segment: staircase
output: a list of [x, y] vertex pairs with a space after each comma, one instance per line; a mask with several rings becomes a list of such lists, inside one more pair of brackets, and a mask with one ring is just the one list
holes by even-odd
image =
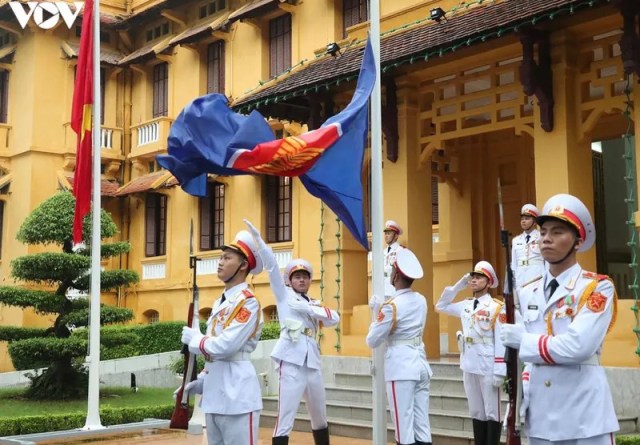
[[[323, 357], [323, 370], [326, 382], [327, 410], [331, 435], [368, 439], [372, 437], [371, 421], [372, 417], [372, 382], [369, 373], [369, 358], [349, 358]], [[473, 445], [472, 421], [468, 413], [468, 407], [462, 380], [462, 373], [456, 360], [444, 358], [439, 361], [430, 362], [433, 372], [430, 389], [430, 422], [434, 445]], [[261, 427], [274, 427], [277, 410], [277, 396], [268, 396], [263, 398], [264, 407], [260, 419]], [[310, 423], [306, 408], [302, 401], [293, 429], [300, 431], [311, 431]], [[636, 432], [636, 418], [626, 417], [619, 417], [620, 434]], [[395, 443], [393, 424], [387, 407], [387, 436], [389, 442]], [[502, 397], [501, 414], [506, 411], [506, 395]], [[346, 364], [338, 360], [347, 360]]]

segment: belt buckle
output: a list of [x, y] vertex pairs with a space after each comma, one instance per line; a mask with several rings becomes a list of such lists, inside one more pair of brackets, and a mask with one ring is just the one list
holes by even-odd
[[467, 336], [465, 337], [464, 338], [464, 342], [467, 343], [473, 343], [473, 337]]
[[313, 330], [310, 328], [305, 328], [303, 332], [303, 334], [309, 337], [313, 337]]

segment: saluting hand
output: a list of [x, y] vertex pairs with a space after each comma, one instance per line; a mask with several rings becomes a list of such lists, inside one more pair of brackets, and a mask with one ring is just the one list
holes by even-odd
[[243, 222], [247, 225], [249, 232], [253, 235], [256, 240], [260, 240], [262, 239], [260, 233], [256, 227], [248, 220], [243, 218]]
[[470, 273], [466, 273], [453, 287], [456, 292], [459, 292], [467, 288], [470, 276]]

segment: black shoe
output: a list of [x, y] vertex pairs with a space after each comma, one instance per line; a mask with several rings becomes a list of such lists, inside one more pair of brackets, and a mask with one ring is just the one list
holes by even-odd
[[483, 421], [476, 419], [472, 419], [473, 423], [473, 429], [475, 445], [490, 445], [487, 443], [488, 431], [488, 421]]
[[329, 431], [328, 427], [325, 428], [316, 430], [312, 430], [315, 445], [328, 445], [330, 444], [329, 435]]
[[487, 423], [488, 427], [487, 428], [487, 439], [486, 445], [497, 445], [500, 443], [500, 439], [502, 427], [501, 423], [496, 421], [489, 420]]
[[287, 436], [274, 436], [276, 437], [272, 437], [272, 445], [288, 445], [289, 441], [289, 437]]
[[414, 444], [415, 445], [432, 445], [432, 442], [424, 442], [416, 440]]

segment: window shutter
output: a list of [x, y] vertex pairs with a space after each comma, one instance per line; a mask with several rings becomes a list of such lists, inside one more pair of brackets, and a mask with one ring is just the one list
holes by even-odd
[[432, 176], [431, 183], [432, 188], [431, 192], [432, 200], [432, 224], [439, 224], [439, 207], [438, 188], [439, 184], [437, 176]]
[[200, 198], [200, 250], [212, 250], [211, 235], [211, 220], [210, 220], [212, 209], [212, 189], [209, 184], [208, 189], [207, 197]]
[[145, 253], [147, 257], [156, 256], [156, 208], [155, 195], [151, 194], [146, 195], [145, 216], [145, 236], [146, 240], [145, 247]]

